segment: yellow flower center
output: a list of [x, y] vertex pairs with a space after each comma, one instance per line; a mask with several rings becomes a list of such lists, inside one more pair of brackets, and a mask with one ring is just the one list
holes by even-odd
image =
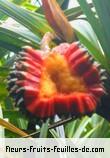
[[44, 67], [42, 73], [41, 81], [40, 90], [39, 96], [45, 98], [49, 98], [55, 95], [63, 94], [64, 95], [70, 94], [76, 92], [86, 92], [87, 90], [86, 86], [82, 78], [76, 75], [73, 71], [71, 72], [70, 68], [67, 62], [65, 57], [64, 56], [59, 54], [60, 53], [54, 53], [52, 54], [51, 54], [47, 57], [44, 60]]

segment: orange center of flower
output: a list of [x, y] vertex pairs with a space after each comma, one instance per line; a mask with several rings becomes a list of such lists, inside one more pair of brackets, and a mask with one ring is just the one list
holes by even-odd
[[42, 72], [41, 83], [40, 87], [40, 91], [39, 96], [45, 98], [49, 98], [55, 95], [64, 94], [68, 94], [76, 92], [86, 92], [87, 90], [86, 86], [82, 78], [76, 75], [74, 74], [76, 73], [71, 72], [65, 57], [64, 56], [57, 53], [52, 53], [54, 54], [51, 54], [45, 59], [44, 64], [45, 65]]

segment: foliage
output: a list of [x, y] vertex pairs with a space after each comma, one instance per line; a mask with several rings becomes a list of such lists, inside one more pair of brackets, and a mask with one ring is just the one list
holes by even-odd
[[[6, 89], [6, 79], [10, 69], [18, 52], [22, 46], [29, 45], [35, 48], [39, 48], [41, 40], [44, 34], [48, 31], [53, 32], [53, 29], [50, 27], [45, 19], [41, 6], [37, 3], [33, 5], [29, 0], [12, 0], [8, 1], [0, 0], [0, 104], [2, 108], [0, 111], [0, 125], [4, 126], [7, 130], [4, 131], [0, 126], [0, 137], [14, 137], [27, 136], [26, 132], [29, 133], [34, 133], [34, 137], [60, 137], [56, 129], [49, 129], [48, 133], [48, 126], [49, 120], [44, 124], [40, 130], [35, 129], [31, 129], [27, 126], [29, 126], [30, 120], [23, 115], [24, 114], [19, 113], [19, 110], [14, 108], [13, 104], [14, 104], [12, 99], [8, 97], [8, 93]], [[109, 0], [92, 0], [92, 4], [93, 8], [88, 4], [86, 0], [78, 0], [80, 6], [68, 9], [68, 5], [66, 0], [58, 0], [59, 3], [64, 10], [64, 12], [68, 19], [71, 23], [79, 39], [84, 46], [88, 49], [91, 54], [101, 65], [101, 67], [107, 70], [108, 74], [110, 73], [110, 52], [109, 54], [110, 46], [109, 47], [110, 40], [110, 22], [109, 18], [110, 12], [110, 5]], [[94, 114], [91, 118], [86, 116], [80, 119], [77, 119], [68, 123], [64, 124], [63, 125], [65, 131], [65, 135], [67, 138], [78, 137], [110, 137], [110, 127], [109, 123], [98, 115]], [[35, 133], [41, 131], [40, 135]], [[8, 122], [4, 121], [5, 118]]]

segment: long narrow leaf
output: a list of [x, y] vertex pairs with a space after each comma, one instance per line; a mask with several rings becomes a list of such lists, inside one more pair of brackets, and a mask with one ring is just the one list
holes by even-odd
[[97, 1], [99, 0], [93, 0], [95, 8], [96, 8], [97, 13], [99, 17], [99, 19], [103, 29], [103, 33], [104, 37], [103, 38], [105, 37], [106, 43], [106, 49], [107, 51], [105, 52], [108, 58], [109, 58], [108, 60], [110, 60], [110, 22], [109, 17], [110, 19], [110, 1], [108, 0], [103, 0]]
[[[75, 18], [83, 14], [83, 12], [81, 8], [81, 6], [75, 6], [77, 7], [73, 6], [75, 7], [68, 9], [67, 8], [64, 12], [67, 17], [69, 21], [71, 21], [75, 19], [77, 19]], [[90, 2], [89, 5], [92, 9], [93, 5], [92, 2], [91, 4]]]
[[[86, 0], [81, 1], [83, 0], [78, 0], [79, 4], [80, 4], [83, 11], [86, 15], [88, 19], [88, 20], [97, 36], [100, 43], [102, 47], [106, 57], [106, 63], [107, 61], [109, 56], [108, 53], [109, 51], [107, 46], [105, 45], [107, 44], [106, 41], [107, 40], [103, 31], [103, 28], [98, 18], [96, 17], [95, 16], [89, 5]], [[107, 65], [109, 72], [110, 70], [110, 66], [108, 63], [108, 67]]]
[[[21, 47], [25, 45], [29, 45], [37, 48], [38, 46], [39, 48], [39, 43], [40, 39], [38, 42], [38, 38], [35, 38], [35, 37], [28, 33], [27, 35], [25, 32], [26, 31], [25, 29], [23, 33], [22, 34], [22, 30], [17, 33], [17, 29], [13, 31], [12, 31], [10, 27], [10, 30], [6, 29], [7, 28], [0, 27], [0, 46], [6, 49], [11, 51], [18, 52], [21, 48]], [[36, 42], [35, 40], [36, 39]]]
[[87, 47], [90, 52], [94, 57], [95, 59], [101, 63], [103, 67], [107, 69], [108, 68], [105, 57], [103, 54], [103, 53], [100, 48], [97, 37], [96, 36], [94, 32], [88, 22], [84, 20], [75, 20], [72, 24], [81, 42], [82, 43]]
[[38, 137], [42, 138], [46, 138], [48, 133], [48, 127], [50, 119], [47, 119], [46, 122], [43, 123], [40, 131], [40, 136]]
[[90, 118], [86, 117], [84, 117], [80, 122], [80, 124], [76, 131], [75, 132], [73, 136], [74, 138], [78, 138], [81, 137], [82, 133], [83, 133], [85, 128], [90, 121]]
[[12, 51], [16, 51], [20, 50], [21, 47], [25, 45], [27, 45], [31, 42], [29, 41], [24, 40], [26, 39], [20, 38], [19, 34], [13, 32], [4, 28], [0, 27], [0, 46], [4, 48]]
[[18, 22], [20, 23], [30, 30], [38, 36], [41, 37], [44, 33], [48, 31], [52, 31], [52, 30], [48, 25], [43, 22], [41, 18], [37, 16], [35, 17], [32, 16], [29, 11], [19, 7], [16, 5], [6, 0], [4, 1], [5, 0], [1, 0], [0, 3], [0, 10], [17, 21]]
[[73, 20], [77, 17], [81, 15], [83, 13], [80, 6], [77, 7], [76, 7], [69, 9], [65, 10], [64, 12], [67, 17], [69, 21]]

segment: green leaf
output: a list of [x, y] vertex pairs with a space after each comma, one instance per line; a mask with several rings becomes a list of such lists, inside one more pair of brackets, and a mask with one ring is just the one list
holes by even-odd
[[12, 124], [6, 121], [1, 118], [0, 119], [0, 126], [4, 127], [10, 131], [19, 135], [23, 137], [28, 136], [30, 136], [28, 134], [18, 128]]
[[[83, 11], [87, 17], [88, 20], [97, 36], [103, 50], [106, 58], [106, 62], [107, 64], [109, 59], [110, 61], [110, 56], [108, 44], [107, 39], [105, 35], [105, 34], [102, 23], [101, 23], [100, 19], [95, 16], [89, 5], [86, 0], [78, 0], [79, 3]], [[108, 63], [107, 68], [110, 73], [110, 66]], [[97, 2], [99, 2], [98, 0]]]
[[29, 45], [30, 42], [24, 41], [26, 40], [21, 37], [21, 38], [20, 40], [20, 35], [4, 28], [0, 27], [0, 46], [6, 49], [11, 51], [18, 52], [21, 48], [21, 47], [25, 45]]
[[8, 75], [9, 71], [9, 68], [7, 67], [0, 67], [0, 78], [4, 78]]
[[[6, 24], [0, 25], [2, 26], [1, 29], [1, 33], [2, 31], [7, 32], [8, 35], [12, 35], [11, 34], [15, 37], [22, 41], [24, 41], [36, 47], [39, 47], [39, 44], [41, 39], [30, 31], [18, 23], [13, 20], [13, 22], [11, 19], [11, 22], [9, 18], [5, 23]], [[7, 30], [7, 26], [8, 24], [8, 29]], [[10, 22], [11, 24], [10, 26], [9, 24]]]
[[[23, 27], [18, 27], [18, 29], [15, 27], [9, 27], [9, 29], [8, 29], [1, 27], [0, 28], [0, 46], [6, 50], [6, 49], [11, 51], [16, 52], [20, 51], [22, 46], [29, 45], [33, 47], [38, 48], [40, 44], [40, 39], [38, 38], [32, 33], [26, 29], [22, 28]], [[1, 55], [2, 57], [2, 54]]]
[[5, 55], [9, 53], [10, 52], [5, 49], [6, 48], [1, 48], [0, 46], [0, 59], [4, 57]]
[[79, 119], [76, 120], [71, 122], [66, 125], [65, 129], [65, 133], [67, 138], [72, 138], [79, 123]]
[[4, 110], [3, 111], [3, 116], [4, 118], [8, 118], [11, 123], [15, 125], [19, 128], [25, 130], [27, 129], [28, 124], [28, 120], [24, 115], [19, 112], [21, 111], [16, 110], [13, 108], [12, 107], [9, 111], [8, 109], [10, 109], [8, 108]]
[[80, 6], [77, 6], [79, 7], [75, 7], [70, 9], [65, 10], [64, 13], [68, 19], [70, 21], [75, 20], [73, 19], [77, 19], [75, 18], [79, 16], [83, 13]]
[[63, 10], [68, 8], [69, 2], [69, 0], [64, 0], [64, 1], [61, 6], [61, 7]]
[[[74, 20], [79, 16], [83, 14], [83, 12], [81, 8], [81, 6], [77, 6], [76, 8], [74, 5], [74, 8], [72, 8], [64, 10], [64, 13], [68, 19], [70, 21]], [[93, 5], [92, 2], [91, 4], [90, 2], [89, 5], [92, 9]]]
[[8, 93], [6, 89], [6, 83], [4, 83], [3, 79], [0, 79], [0, 103], [4, 98], [5, 100], [5, 96], [6, 97]]
[[[28, 1], [29, 0], [9, 0], [18, 5], [26, 5], [24, 4], [28, 2]], [[5, 14], [1, 12], [0, 13], [0, 20], [4, 21], [5, 20], [9, 17]], [[27, 2], [26, 2], [26, 1], [27, 1]]]
[[30, 14], [30, 11], [24, 9], [19, 7], [16, 5], [6, 0], [4, 1], [5, 0], [1, 0], [0, 3], [0, 10], [17, 21], [18, 22], [23, 25], [38, 36], [38, 37], [42, 37], [44, 34], [45, 33], [49, 31], [51, 32], [53, 30], [47, 25], [49, 24], [44, 23], [40, 17], [36, 16], [37, 17], [31, 15], [33, 14]]
[[34, 11], [35, 11], [39, 8], [38, 7], [29, 3], [24, 3], [23, 6], [24, 7], [29, 10]]
[[[94, 134], [95, 134], [95, 132], [100, 128], [100, 124], [98, 123], [97, 126], [89, 130], [88, 132], [84, 135], [84, 138], [94, 138], [94, 136], [96, 137]], [[99, 131], [96, 133], [99, 134]], [[91, 136], [94, 135], [93, 137]]]
[[59, 138], [58, 133], [53, 129], [49, 130], [49, 131], [53, 137], [54, 138]]
[[74, 20], [72, 23], [77, 35], [79, 38], [79, 39], [85, 46], [90, 52], [99, 63], [101, 63], [104, 68], [108, 69], [108, 66], [106, 62], [105, 56], [104, 56], [102, 51], [99, 45], [98, 40], [95, 34], [90, 25], [87, 21], [83, 20]]
[[29, 0], [9, 0], [18, 5], [23, 5], [25, 3], [29, 2]]
[[5, 109], [7, 110], [3, 110], [3, 117], [6, 118], [14, 119], [15, 118], [24, 118], [24, 116], [17, 110], [9, 110]]
[[64, 0], [57, 0], [57, 2], [58, 2], [60, 6], [64, 3]]
[[0, 13], [0, 21], [6, 20], [8, 17], [8, 16], [1, 12]]
[[17, 120], [18, 128], [23, 129], [21, 130], [26, 130], [28, 126], [28, 121], [26, 119], [22, 118], [17, 118], [19, 119], [15, 119]]
[[106, 48], [105, 52], [107, 57], [108, 57], [108, 60], [110, 60], [110, 19], [109, 21], [110, 15], [110, 1], [108, 0], [100, 0], [100, 2], [96, 0], [93, 0], [94, 5], [97, 13], [99, 17], [99, 20], [103, 30], [103, 39], [104, 37], [106, 44], [105, 42], [105, 47], [103, 48], [107, 47]]
[[51, 119], [47, 119], [46, 122], [43, 123], [40, 131], [40, 135], [39, 138], [46, 138], [48, 133], [48, 127], [50, 120]]
[[83, 133], [85, 128], [90, 121], [90, 118], [86, 117], [84, 117], [80, 122], [79, 126], [76, 130], [73, 136], [74, 138], [78, 138], [81, 137], [82, 133]]

